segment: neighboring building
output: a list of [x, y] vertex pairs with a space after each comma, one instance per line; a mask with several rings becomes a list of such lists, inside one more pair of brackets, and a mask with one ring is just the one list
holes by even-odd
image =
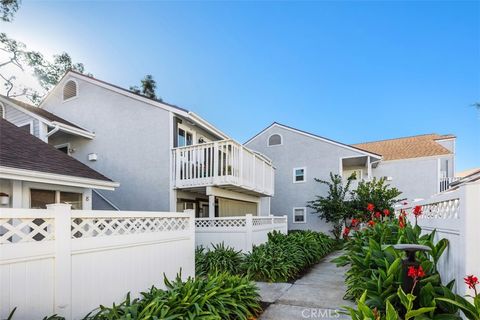
[[31, 135], [30, 132], [16, 126], [5, 120], [0, 118], [0, 208], [46, 208], [46, 204], [57, 203], [70, 203], [74, 209], [92, 209], [92, 189], [114, 190], [118, 184], [87, 166]]
[[48, 95], [38, 108], [3, 98], [7, 119], [20, 126], [26, 120], [16, 120], [27, 116], [40, 124], [39, 130], [34, 122], [32, 132], [50, 145], [60, 148], [72, 157], [105, 174], [121, 184], [114, 192], [99, 191], [93, 192], [93, 209], [139, 210], [146, 211], [182, 211], [186, 209], [195, 209], [197, 217], [229, 216], [244, 215], [248, 213], [256, 215], [269, 215], [269, 198], [273, 193], [274, 169], [269, 159], [246, 148], [191, 111], [143, 96], [100, 80], [70, 71]]
[[275, 215], [289, 215], [289, 229], [311, 229], [327, 231], [331, 228], [307, 207], [307, 202], [315, 199], [316, 195], [326, 194], [328, 188], [314, 181], [314, 177], [328, 181], [330, 172], [342, 175], [346, 179], [355, 171], [357, 179], [352, 185], [354, 189], [359, 180], [386, 177], [389, 183], [403, 192], [401, 197], [410, 199], [427, 198], [436, 193], [440, 192], [445, 180], [454, 176], [454, 163], [455, 137], [451, 135], [442, 136], [433, 134], [351, 145], [345, 144], [310, 133], [277, 123], [273, 123], [245, 143], [246, 146], [271, 158], [276, 170], [275, 183], [275, 195], [271, 200], [271, 212]]

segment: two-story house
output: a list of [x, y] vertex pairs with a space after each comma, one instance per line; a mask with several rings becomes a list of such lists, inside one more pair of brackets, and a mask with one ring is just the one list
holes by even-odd
[[345, 180], [355, 171], [357, 179], [351, 186], [355, 189], [359, 180], [385, 177], [391, 185], [404, 192], [400, 197], [410, 199], [427, 198], [446, 189], [454, 174], [455, 137], [451, 135], [438, 135], [434, 134], [349, 145], [281, 124], [273, 123], [246, 142], [246, 146], [268, 156], [275, 165], [275, 194], [271, 200], [271, 213], [277, 215], [289, 215], [289, 229], [313, 229], [327, 232], [331, 228], [307, 207], [307, 202], [314, 199], [316, 195], [327, 195], [327, 187], [318, 183], [313, 178], [328, 180], [330, 172], [340, 174]]
[[149, 98], [100, 80], [70, 71], [61, 80], [42, 102], [39, 108], [7, 100], [7, 108], [16, 109], [20, 114], [9, 120], [22, 128], [25, 123], [29, 123], [31, 132], [47, 143], [63, 151], [79, 161], [119, 182], [120, 186], [113, 192], [102, 190], [93, 190], [93, 209], [106, 209], [158, 211], [181, 211], [194, 208], [198, 217], [235, 216], [248, 214], [269, 215], [269, 199], [273, 194], [274, 170], [270, 160], [240, 144], [193, 112], [170, 104]]

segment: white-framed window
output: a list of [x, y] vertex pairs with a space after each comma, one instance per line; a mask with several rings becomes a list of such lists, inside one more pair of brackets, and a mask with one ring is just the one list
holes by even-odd
[[293, 223], [306, 223], [306, 207], [294, 207], [293, 210]]
[[293, 183], [301, 183], [306, 181], [306, 167], [298, 167], [293, 169]]
[[71, 100], [72, 99], [78, 96], [78, 86], [76, 81], [74, 80], [68, 80], [65, 84], [63, 88], [63, 101]]
[[180, 124], [178, 124], [177, 133], [177, 146], [180, 147], [186, 146], [193, 145], [195, 140], [195, 132], [191, 130], [187, 127]]
[[282, 145], [283, 143], [283, 137], [279, 134], [273, 134], [269, 136], [268, 141], [268, 146]]
[[31, 133], [29, 134], [33, 134], [33, 120], [31, 120], [26, 122], [25, 122], [18, 125], [19, 128], [25, 131]]
[[63, 143], [65, 144], [55, 145], [55, 147], [56, 149], [63, 152], [68, 155], [72, 154], [70, 152], [71, 148], [70, 150], [70, 143]]
[[4, 104], [0, 102], [0, 117], [3, 119], [5, 119], [6, 113], [6, 109]]

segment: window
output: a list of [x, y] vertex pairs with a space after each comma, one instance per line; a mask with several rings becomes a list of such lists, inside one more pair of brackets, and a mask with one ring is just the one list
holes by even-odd
[[190, 131], [185, 127], [179, 125], [178, 127], [177, 140], [177, 146], [180, 147], [186, 146], [193, 145], [194, 141], [194, 133]]
[[30, 189], [30, 208], [35, 209], [45, 209], [47, 204], [62, 203], [67, 203], [71, 205], [74, 210], [82, 210], [82, 193], [68, 192], [52, 190]]
[[268, 146], [281, 145], [282, 143], [282, 139], [281, 135], [277, 134], [274, 134], [270, 136], [268, 140]]
[[293, 183], [298, 183], [305, 182], [306, 180], [306, 168], [304, 167], [300, 167], [302, 168], [294, 168], [293, 171]]
[[65, 153], [65, 154], [70, 155], [70, 147], [69, 143], [64, 143], [66, 144], [57, 145], [54, 147], [58, 150]]
[[0, 101], [0, 116], [3, 120], [5, 117], [5, 107]]
[[297, 208], [293, 208], [293, 223], [306, 223], [306, 208], [304, 207], [301, 207]]
[[65, 101], [73, 98], [77, 96], [77, 84], [74, 80], [70, 80], [64, 85], [63, 90], [63, 100]]

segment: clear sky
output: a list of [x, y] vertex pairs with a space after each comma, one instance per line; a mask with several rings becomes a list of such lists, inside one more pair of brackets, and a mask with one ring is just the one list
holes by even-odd
[[152, 74], [157, 81], [159, 95], [166, 101], [193, 110], [241, 143], [274, 121], [282, 123], [346, 143], [353, 143], [427, 133], [452, 133], [457, 135], [457, 170], [480, 166], [480, 113], [469, 105], [480, 100], [480, 2], [443, 1], [305, 2], [154, 2], [79, 1], [45, 2], [24, 0], [13, 24], [0, 23], [0, 30], [38, 50], [50, 54], [67, 50], [77, 61], [82, 61], [95, 77], [125, 87], [135, 84], [146, 74]]

